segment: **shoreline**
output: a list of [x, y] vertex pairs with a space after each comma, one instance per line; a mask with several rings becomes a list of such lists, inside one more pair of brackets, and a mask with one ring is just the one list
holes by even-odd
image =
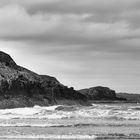
[[140, 102], [135, 102], [127, 101], [123, 101], [113, 100], [115, 101], [107, 100], [101, 100], [103, 101], [99, 100], [92, 100], [88, 101], [92, 104], [96, 103], [94, 104], [99, 103], [111, 103], [109, 104], [118, 103], [140, 103]]
[[109, 100], [93, 100], [85, 101], [85, 102], [81, 100], [56, 100], [56, 102], [54, 103], [49, 104], [48, 102], [44, 101], [39, 101], [31, 99], [29, 100], [24, 100], [21, 98], [13, 98], [11, 99], [5, 99], [1, 101], [0, 102], [0, 109], [11, 109], [18, 108], [33, 107], [37, 105], [38, 106], [42, 107], [46, 107], [58, 105], [63, 106], [92, 106], [92, 104], [125, 104], [129, 103], [132, 104], [130, 103], [134, 104], [132, 103], [136, 104], [140, 104], [137, 102], [121, 101], [116, 101], [118, 100], [113, 101]]

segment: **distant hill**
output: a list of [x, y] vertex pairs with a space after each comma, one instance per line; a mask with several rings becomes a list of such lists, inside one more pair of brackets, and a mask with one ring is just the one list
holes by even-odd
[[117, 95], [116, 93], [117, 97], [122, 98], [126, 98], [128, 102], [139, 102], [140, 104], [140, 94], [136, 94], [124, 93], [117, 93]]
[[9, 55], [5, 53], [0, 51], [0, 108], [6, 108], [23, 107], [27, 107], [36, 105], [45, 106], [57, 104], [69, 104], [70, 102], [78, 104], [86, 104], [87, 102], [87, 97], [79, 92], [74, 90], [73, 88], [69, 88], [60, 83], [56, 78], [50, 76], [44, 75], [39, 75], [27, 69], [17, 65], [14, 61]]
[[87, 96], [88, 100], [100, 100], [98, 101], [103, 100], [108, 100], [115, 101], [113, 100], [125, 101], [126, 99], [121, 97], [117, 97], [116, 94], [117, 93], [113, 90], [107, 87], [98, 86], [96, 87], [92, 87], [87, 89], [83, 89], [79, 90], [80, 94], [81, 92], [82, 94]]

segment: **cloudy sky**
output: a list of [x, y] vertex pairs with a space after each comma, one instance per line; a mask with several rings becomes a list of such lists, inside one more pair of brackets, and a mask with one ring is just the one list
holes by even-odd
[[69, 86], [72, 86], [78, 89], [96, 86], [100, 85], [104, 86], [108, 86], [118, 91], [135, 92], [140, 93], [140, 18], [140, 0], [0, 0], [0, 50], [4, 51], [10, 54], [18, 64], [28, 68], [40, 74], [44, 74], [54, 76], [62, 83]]

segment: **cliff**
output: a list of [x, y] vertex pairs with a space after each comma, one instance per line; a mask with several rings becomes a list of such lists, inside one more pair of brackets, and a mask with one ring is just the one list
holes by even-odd
[[115, 100], [126, 101], [126, 99], [124, 98], [120, 98], [116, 96], [116, 92], [113, 90], [107, 87], [96, 86], [98, 87], [94, 87], [86, 89], [79, 90], [79, 92], [83, 94], [84, 95], [86, 95], [87, 99], [90, 100], [100, 100], [98, 101], [105, 100], [109, 100], [114, 101]]
[[3, 52], [0, 52], [0, 108], [8, 108], [21, 107], [25, 107], [37, 105], [45, 106], [63, 103], [70, 104], [70, 102], [78, 104], [86, 104], [87, 100], [86, 96], [76, 91], [72, 88], [69, 88], [63, 85], [55, 78], [50, 76], [44, 75], [39, 75], [27, 69], [17, 65], [11, 57], [7, 54]]

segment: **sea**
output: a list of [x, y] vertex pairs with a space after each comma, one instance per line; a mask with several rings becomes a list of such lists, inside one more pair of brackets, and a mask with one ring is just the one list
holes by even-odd
[[136, 140], [134, 139], [140, 140], [140, 104], [132, 103], [95, 103], [90, 106], [75, 106], [77, 105], [71, 106], [61, 105], [45, 107], [37, 106], [25, 108], [3, 109], [0, 110], [0, 140], [64, 140], [106, 140]]

